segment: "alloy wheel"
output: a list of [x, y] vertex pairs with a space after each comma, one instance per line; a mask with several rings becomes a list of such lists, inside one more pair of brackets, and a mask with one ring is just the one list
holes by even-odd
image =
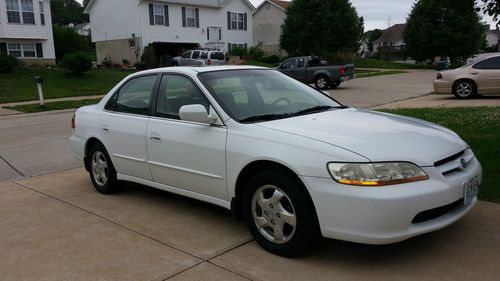
[[473, 88], [471, 84], [467, 82], [463, 82], [463, 83], [458, 84], [456, 90], [457, 95], [458, 95], [461, 97], [467, 97], [471, 96], [472, 92], [473, 92]]
[[108, 180], [108, 175], [109, 171], [108, 166], [105, 155], [100, 151], [95, 151], [91, 159], [91, 167], [93, 176], [95, 181], [99, 186], [105, 186]]

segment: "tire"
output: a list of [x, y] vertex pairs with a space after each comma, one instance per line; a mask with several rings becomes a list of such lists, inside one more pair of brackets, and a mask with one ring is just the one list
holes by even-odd
[[330, 84], [328, 77], [324, 75], [319, 75], [315, 77], [315, 85], [317, 89], [322, 90], [327, 89], [329, 84]]
[[331, 83], [331, 88], [334, 89], [338, 88], [340, 86], [341, 82], [340, 81], [336, 81]]
[[453, 86], [453, 93], [457, 98], [462, 99], [468, 99], [477, 97], [477, 87], [476, 85], [473, 81], [469, 80], [460, 80], [456, 82], [455, 82]]
[[299, 255], [311, 249], [320, 238], [317, 218], [315, 210], [308, 193], [300, 182], [285, 172], [277, 170], [268, 170], [257, 173], [249, 182], [246, 187], [243, 198], [244, 217], [250, 231], [256, 240], [263, 248], [272, 253], [286, 257], [291, 257]]
[[91, 180], [94, 186], [97, 191], [103, 194], [110, 194], [114, 193], [118, 191], [118, 183], [115, 169], [107, 152], [104, 146], [99, 143], [95, 143], [89, 150], [88, 156], [88, 160], [89, 172]]

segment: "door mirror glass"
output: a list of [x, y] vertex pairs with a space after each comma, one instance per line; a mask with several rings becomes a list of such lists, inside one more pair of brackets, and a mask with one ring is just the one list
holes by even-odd
[[206, 109], [204, 105], [198, 104], [193, 104], [191, 105], [185, 105], [180, 108], [179, 113], [181, 120], [200, 123], [209, 123], [209, 116]]

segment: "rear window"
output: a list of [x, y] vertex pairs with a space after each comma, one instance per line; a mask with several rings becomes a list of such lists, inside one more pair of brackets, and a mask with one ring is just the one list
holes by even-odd
[[210, 58], [213, 59], [219, 60], [223, 60], [225, 59], [224, 56], [223, 52], [212, 52]]

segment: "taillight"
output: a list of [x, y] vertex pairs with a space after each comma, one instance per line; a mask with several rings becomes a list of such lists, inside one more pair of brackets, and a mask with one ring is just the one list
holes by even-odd
[[208, 66], [209, 65], [211, 65], [211, 60], [209, 58], [207, 61]]
[[437, 79], [442, 79], [443, 78], [442, 73], [438, 72], [440, 73], [437, 73]]
[[345, 68], [344, 67], [340, 67], [339, 72], [340, 76], [344, 76], [345, 74]]
[[72, 117], [71, 124], [71, 128], [74, 129], [76, 128], [75, 123], [75, 112]]

